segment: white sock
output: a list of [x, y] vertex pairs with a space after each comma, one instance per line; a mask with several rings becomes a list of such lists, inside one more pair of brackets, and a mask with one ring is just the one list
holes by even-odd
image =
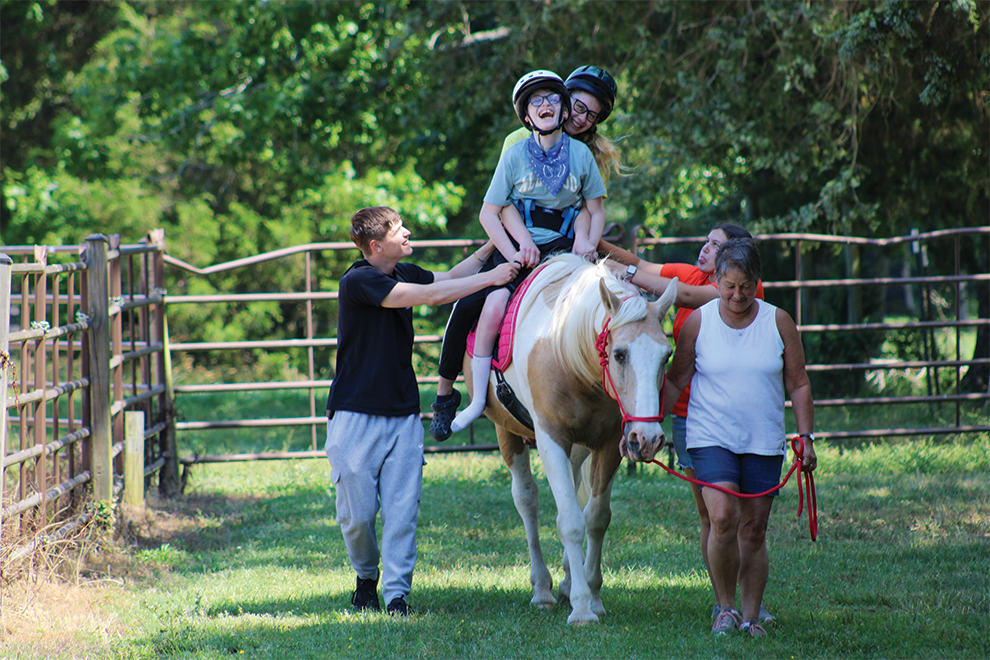
[[471, 359], [473, 394], [470, 404], [453, 419], [451, 426], [452, 433], [465, 429], [476, 419], [482, 415], [484, 411], [491, 370], [492, 356], [482, 357], [475, 356]]

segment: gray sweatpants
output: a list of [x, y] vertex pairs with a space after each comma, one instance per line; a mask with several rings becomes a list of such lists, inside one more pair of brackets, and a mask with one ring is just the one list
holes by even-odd
[[[331, 466], [331, 478], [336, 494], [337, 514], [351, 563], [358, 576], [363, 579], [374, 579], [379, 576], [378, 561], [382, 561], [382, 594], [386, 605], [395, 598], [409, 595], [417, 554], [416, 537], [424, 458], [424, 429], [419, 416], [393, 417], [375, 416], [338, 410], [328, 424], [325, 450]], [[376, 516], [380, 508], [383, 523], [381, 552], [376, 535]]]

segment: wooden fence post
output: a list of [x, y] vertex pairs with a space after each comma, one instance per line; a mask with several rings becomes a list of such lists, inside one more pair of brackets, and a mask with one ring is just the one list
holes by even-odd
[[145, 499], [145, 417], [143, 411], [125, 411], [125, 418], [124, 481], [124, 504], [143, 508]]
[[8, 373], [13, 371], [14, 364], [9, 354], [10, 292], [11, 272], [13, 261], [7, 254], [0, 254], [0, 544], [2, 544], [3, 514], [2, 498], [5, 492], [5, 469], [3, 463], [7, 453], [7, 405]]
[[165, 428], [160, 435], [159, 450], [166, 460], [159, 474], [159, 491], [162, 496], [174, 497], [180, 494], [180, 479], [176, 440], [174, 397], [174, 390], [167, 318], [167, 295], [164, 272], [165, 234], [164, 229], [154, 229], [148, 235], [148, 240], [160, 249], [154, 253], [152, 272], [154, 285], [162, 294], [162, 302], [155, 306], [153, 321], [150, 325], [150, 335], [153, 343], [162, 343], [163, 349], [157, 364], [159, 382], [165, 384], [165, 391], [159, 401], [159, 414], [165, 423]]
[[110, 381], [110, 336], [107, 237], [101, 234], [87, 236], [84, 257], [87, 269], [88, 308], [86, 312], [89, 318], [88, 343], [90, 371], [89, 375], [91, 448], [93, 496], [98, 501], [108, 501], [113, 499], [113, 470]]

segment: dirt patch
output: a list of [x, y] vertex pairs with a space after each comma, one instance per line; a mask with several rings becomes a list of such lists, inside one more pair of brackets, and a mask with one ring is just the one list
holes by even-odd
[[100, 654], [109, 648], [113, 640], [121, 637], [122, 627], [113, 605], [126, 595], [121, 584], [103, 580], [85, 580], [76, 584], [49, 577], [36, 580], [22, 580], [4, 587], [2, 610], [2, 645], [7, 651], [24, 658], [37, 657], [82, 658]]
[[[253, 500], [198, 495], [169, 500], [150, 498], [145, 508], [120, 507], [108, 514], [96, 513], [86, 525], [68, 538], [57, 541], [50, 540], [51, 529], [27, 535], [8, 526], [4, 529], [0, 579], [0, 646], [17, 658], [81, 658], [102, 656], [115, 640], [124, 638], [126, 623], [118, 617], [134, 586], [158, 580], [168, 567], [156, 563], [146, 552], [138, 559], [135, 555], [141, 550], [152, 550], [168, 545], [193, 551], [216, 544], [217, 533], [210, 533], [252, 504]], [[17, 556], [17, 550], [34, 540], [38, 548], [24, 556]]]

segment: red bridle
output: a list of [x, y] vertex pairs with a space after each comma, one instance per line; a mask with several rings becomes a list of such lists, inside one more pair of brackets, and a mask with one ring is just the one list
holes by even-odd
[[640, 417], [631, 416], [626, 411], [619, 397], [611, 377], [609, 369], [609, 359], [607, 347], [610, 333], [609, 326], [612, 317], [608, 317], [605, 321], [603, 328], [596, 340], [596, 346], [602, 368], [602, 380], [603, 388], [608, 396], [617, 402], [622, 416], [622, 426], [624, 431], [625, 424], [632, 421], [653, 422], [662, 422], [665, 417], [663, 413], [665, 401], [665, 377], [660, 394], [660, 414], [656, 416]]

